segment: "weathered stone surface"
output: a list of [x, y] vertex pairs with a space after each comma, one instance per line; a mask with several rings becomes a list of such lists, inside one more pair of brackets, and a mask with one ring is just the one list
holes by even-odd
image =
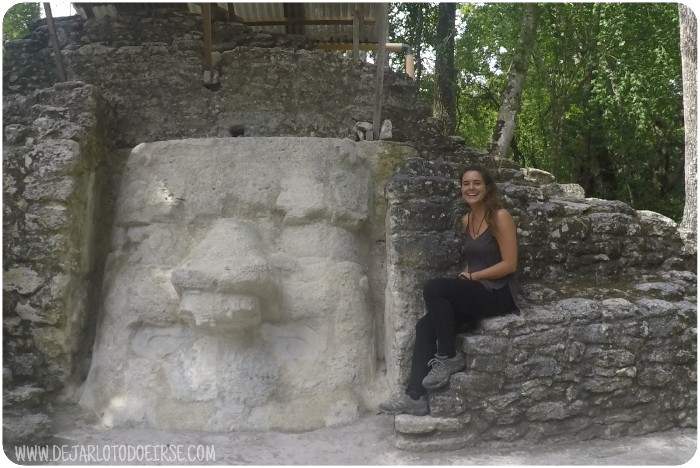
[[450, 432], [462, 428], [468, 420], [466, 421], [456, 418], [439, 418], [435, 417], [427, 418], [402, 414], [395, 417], [394, 421], [395, 429], [399, 432], [405, 434], [427, 434], [436, 431]]
[[41, 412], [36, 412], [22, 411], [24, 412], [3, 413], [3, 438], [7, 447], [12, 443], [19, 444], [33, 444], [48, 443], [53, 435], [53, 426], [52, 421], [48, 414]]
[[[359, 416], [374, 367], [373, 303], [365, 257], [368, 246], [358, 232], [370, 219], [371, 181], [368, 161], [379, 156], [371, 148], [340, 140], [287, 138], [251, 139], [178, 140], [138, 146], [128, 161], [117, 207], [116, 228], [126, 235], [115, 236], [103, 308], [104, 318], [81, 402], [102, 416], [103, 423], [115, 425], [141, 421], [160, 428], [183, 427], [201, 430], [228, 430], [235, 428], [302, 430], [349, 421]], [[113, 408], [114, 398], [130, 400], [129, 410]], [[129, 358], [131, 350], [138, 350], [139, 359]], [[150, 342], [166, 345], [161, 353]], [[172, 164], [176, 160], [187, 169]]]

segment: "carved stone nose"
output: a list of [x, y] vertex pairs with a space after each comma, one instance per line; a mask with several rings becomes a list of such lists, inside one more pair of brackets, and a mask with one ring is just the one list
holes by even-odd
[[182, 264], [171, 273], [171, 281], [180, 296], [180, 316], [193, 327], [224, 331], [249, 329], [258, 325], [261, 321], [261, 309], [259, 297], [268, 293], [271, 281], [270, 270], [256, 231], [251, 223], [235, 219], [219, 219]]

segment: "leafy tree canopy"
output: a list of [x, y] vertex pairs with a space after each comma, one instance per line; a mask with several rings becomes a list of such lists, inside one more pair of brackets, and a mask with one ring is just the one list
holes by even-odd
[[[587, 196], [623, 200], [637, 209], [649, 209], [680, 220], [684, 200], [682, 86], [677, 5], [673, 3], [547, 3], [541, 4], [537, 39], [523, 91], [510, 157], [525, 166], [535, 167], [552, 172], [560, 183], [575, 182], [584, 187]], [[454, 47], [458, 95], [457, 108], [457, 131], [472, 146], [485, 148], [492, 133], [522, 21], [522, 3], [459, 3], [457, 16], [458, 36]], [[435, 52], [436, 3], [392, 3], [391, 40], [405, 43], [422, 51], [426, 63]], [[427, 102], [432, 102], [432, 68], [425, 66], [418, 85]]]
[[40, 16], [40, 8], [39, 3], [22, 3], [13, 4], [5, 13], [2, 24], [3, 32], [3, 44], [9, 40], [20, 38], [28, 32], [28, 27], [31, 22], [37, 20]]

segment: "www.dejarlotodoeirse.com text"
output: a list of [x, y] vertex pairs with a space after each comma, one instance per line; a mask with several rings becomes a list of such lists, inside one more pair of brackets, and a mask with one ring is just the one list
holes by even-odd
[[18, 445], [14, 447], [16, 460], [20, 462], [54, 462], [77, 463], [128, 463], [132, 462], [161, 463], [216, 462], [215, 446], [211, 445], [157, 444], [151, 445], [58, 445], [46, 445]]

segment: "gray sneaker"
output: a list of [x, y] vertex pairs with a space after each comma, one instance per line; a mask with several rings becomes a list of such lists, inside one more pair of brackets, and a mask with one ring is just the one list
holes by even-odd
[[432, 367], [427, 376], [423, 379], [422, 384], [425, 389], [437, 389], [447, 384], [451, 375], [465, 368], [465, 363], [464, 356], [458, 351], [454, 358], [442, 358], [436, 357], [428, 362], [428, 365]]
[[428, 402], [426, 396], [422, 396], [417, 400], [413, 400], [409, 395], [405, 394], [386, 402], [379, 404], [379, 410], [384, 413], [393, 415], [402, 414], [406, 414], [418, 416], [423, 416], [429, 414]]

